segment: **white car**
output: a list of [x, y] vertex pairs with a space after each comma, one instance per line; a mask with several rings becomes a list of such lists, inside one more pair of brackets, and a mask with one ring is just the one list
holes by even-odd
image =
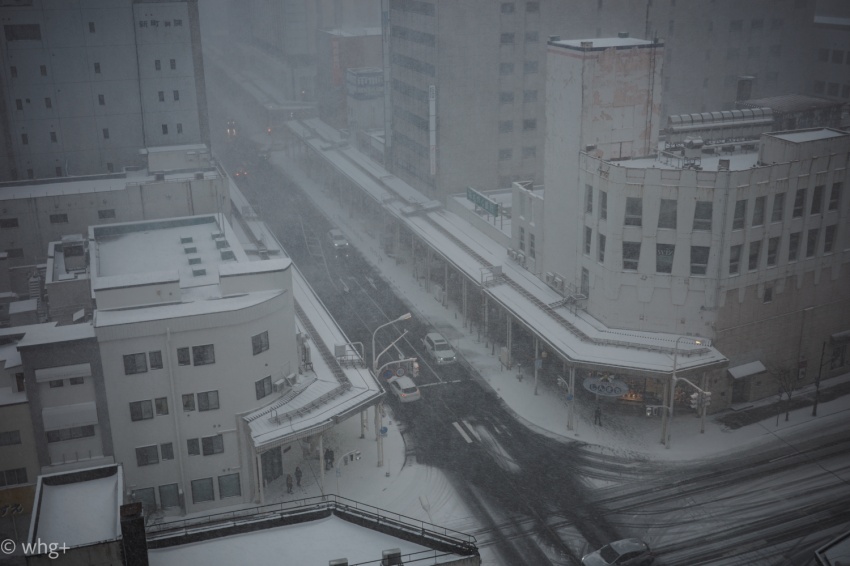
[[418, 388], [410, 377], [404, 376], [390, 378], [388, 381], [390, 388], [402, 403], [412, 402], [420, 399], [421, 395]]
[[422, 339], [423, 345], [428, 353], [438, 365], [451, 364], [457, 362], [456, 354], [449, 344], [441, 334], [437, 333], [429, 333]]
[[624, 566], [651, 566], [654, 560], [654, 556], [648, 545], [640, 539], [633, 538], [616, 541], [608, 544], [596, 551], [583, 557], [582, 566], [607, 566], [611, 565]]

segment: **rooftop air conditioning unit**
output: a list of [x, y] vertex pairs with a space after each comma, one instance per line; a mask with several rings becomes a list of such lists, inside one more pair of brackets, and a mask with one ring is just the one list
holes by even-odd
[[273, 389], [275, 393], [281, 392], [282, 391], [288, 386], [288, 382], [285, 378], [281, 378], [273, 383]]
[[553, 285], [554, 274], [551, 272], [546, 272], [544, 276], [545, 283], [549, 285]]
[[521, 252], [517, 252], [517, 256], [516, 259], [518, 263], [524, 266], [525, 264], [526, 258], [525, 254]]
[[509, 257], [514, 260], [516, 260], [517, 256], [517, 254], [516, 250], [512, 248], [508, 248], [507, 252]]

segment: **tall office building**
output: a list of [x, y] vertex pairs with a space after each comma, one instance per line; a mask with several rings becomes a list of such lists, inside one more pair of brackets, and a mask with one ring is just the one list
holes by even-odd
[[197, 0], [154, 1], [134, 0], [52, 2], [47, 0], [19, 0], [0, 3], [3, 35], [0, 41], [0, 92], [0, 181], [85, 175], [112, 172], [145, 164], [140, 150], [148, 147], [209, 143], [209, 134]]
[[804, 49], [795, 46], [811, 45], [814, 0], [715, 0], [709, 3], [635, 2], [622, 0], [526, 1], [459, 0], [445, 3], [434, 0], [383, 0], [385, 65], [389, 68], [387, 82], [387, 163], [393, 172], [428, 195], [441, 199], [470, 185], [486, 188], [507, 187], [513, 180], [543, 181], [544, 99], [546, 41], [552, 36], [575, 38], [615, 37], [622, 31], [634, 38], [663, 40], [666, 47], [661, 116], [686, 112], [734, 108], [735, 100], [801, 91], [807, 82]]

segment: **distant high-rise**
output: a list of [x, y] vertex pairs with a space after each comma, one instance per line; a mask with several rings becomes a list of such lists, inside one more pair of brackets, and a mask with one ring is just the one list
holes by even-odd
[[197, 0], [152, 1], [132, 0], [53, 2], [42, 0], [2, 2], [3, 35], [0, 39], [0, 91], [0, 181], [86, 175], [121, 171], [125, 167], [145, 164], [139, 150], [146, 147], [210, 143]]
[[802, 91], [809, 82], [805, 54], [812, 43], [814, 0], [715, 0], [708, 2], [589, 0], [494, 1], [490, 0], [383, 0], [388, 82], [387, 164], [393, 172], [425, 193], [441, 199], [470, 185], [487, 188], [506, 187], [516, 180], [543, 182], [544, 100], [546, 42], [552, 35], [567, 38], [615, 37], [622, 31], [634, 38], [664, 40], [665, 63], [660, 85], [663, 94], [662, 119], [671, 114], [733, 108], [738, 100]]

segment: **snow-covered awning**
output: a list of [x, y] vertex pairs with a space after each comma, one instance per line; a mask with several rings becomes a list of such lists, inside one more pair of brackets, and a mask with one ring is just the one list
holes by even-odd
[[749, 363], [736, 366], [728, 369], [729, 374], [735, 379], [739, 379], [766, 371], [765, 366], [759, 361], [755, 361]]
[[71, 365], [38, 369], [35, 370], [36, 381], [41, 382], [80, 377], [88, 377], [92, 376], [91, 367], [89, 363]]
[[89, 425], [94, 425], [98, 423], [96, 406], [95, 402], [86, 402], [83, 403], [43, 408], [42, 415], [45, 431], [57, 430]]

